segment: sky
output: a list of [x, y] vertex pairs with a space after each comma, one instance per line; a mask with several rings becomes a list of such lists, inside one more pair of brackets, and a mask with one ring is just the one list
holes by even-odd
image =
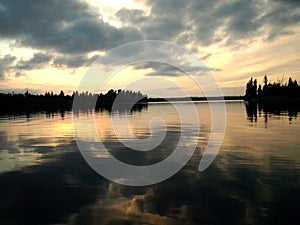
[[[287, 82], [289, 76], [300, 81], [300, 44], [298, 44], [300, 35], [300, 1], [296, 0], [144, 0], [122, 0], [124, 1], [98, 0], [87, 1], [81, 0], [0, 0], [0, 92], [23, 92], [27, 90], [33, 93], [42, 93], [49, 91], [70, 93], [78, 87], [94, 61], [103, 59], [113, 49], [128, 43], [147, 40], [159, 40], [183, 47], [199, 58], [208, 69], [204, 70], [199, 67], [191, 69], [191, 73], [199, 69], [195, 76], [204, 77], [209, 73], [214, 76], [225, 95], [244, 95], [245, 85], [251, 76], [256, 77], [261, 84], [264, 75], [268, 76], [271, 82]], [[139, 89], [150, 96], [173, 97], [181, 96], [178, 85], [192, 96], [202, 95], [187, 74], [173, 66], [157, 62], [140, 62], [130, 64], [117, 71], [109, 83], [95, 91], [106, 92], [109, 88], [118, 89]], [[128, 51], [128, 55], [134, 54]]]

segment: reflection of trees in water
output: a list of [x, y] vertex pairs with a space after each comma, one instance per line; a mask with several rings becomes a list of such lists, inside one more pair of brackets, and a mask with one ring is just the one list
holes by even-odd
[[287, 83], [283, 84], [282, 80], [274, 83], [270, 83], [267, 77], [268, 76], [264, 76], [263, 87], [260, 83], [258, 86], [257, 80], [252, 78], [249, 81], [246, 85], [245, 101], [247, 99], [246, 105], [246, 109], [248, 120], [255, 122], [257, 121], [257, 112], [259, 112], [259, 115], [264, 114], [265, 122], [268, 122], [268, 118], [272, 115], [281, 116], [288, 116], [290, 121], [297, 116], [297, 114], [300, 109], [300, 86], [296, 80], [292, 80], [292, 78], [289, 78]]
[[255, 105], [253, 102], [253, 104], [251, 103], [247, 103], [249, 104], [245, 104], [246, 108], [246, 111], [248, 120], [250, 120], [251, 122], [255, 122], [253, 121], [257, 122], [257, 106], [256, 102]]
[[136, 112], [140, 112], [148, 109], [148, 104], [146, 103], [138, 103], [140, 104], [135, 104], [132, 106], [129, 104], [120, 104], [116, 107], [113, 108], [111, 104], [102, 105], [102, 106], [96, 108], [95, 110], [96, 112], [100, 112], [107, 111], [111, 113], [114, 112], [123, 113]]
[[0, 110], [0, 115], [4, 115], [10, 117], [12, 117], [26, 115], [26, 118], [31, 118], [42, 113], [46, 115], [46, 118], [53, 118], [57, 116], [58, 115], [60, 115], [63, 120], [65, 116], [68, 112], [69, 113], [73, 112], [75, 116], [77, 115], [78, 117], [79, 113], [89, 114], [93, 114], [95, 112], [102, 112], [106, 111], [110, 113], [112, 113], [116, 112], [120, 114], [126, 114], [134, 112], [141, 112], [148, 109], [148, 104], [146, 103], [139, 103], [141, 104], [136, 104], [131, 107], [128, 106], [130, 105], [121, 105], [117, 107], [115, 107], [113, 111], [112, 109], [112, 105], [108, 104], [100, 106], [95, 108], [91, 107], [77, 109], [77, 110], [69, 108], [50, 108], [42, 110], [22, 110], [6, 112], [1, 112]]
[[118, 105], [118, 107], [112, 107], [112, 104], [105, 104], [95, 108], [95, 110], [93, 107], [89, 108], [84, 108], [74, 109], [72, 110], [75, 116], [77, 115], [78, 117], [79, 113], [82, 113], [87, 114], [91, 114], [95, 112], [106, 112], [113, 113], [126, 114], [134, 112], [141, 112], [148, 109], [148, 104], [146, 103], [141, 103], [131, 106], [126, 104]]
[[273, 115], [280, 116], [288, 116], [288, 118], [291, 122], [292, 119], [297, 117], [298, 113], [300, 110], [300, 106], [298, 102], [290, 102], [286, 101], [274, 102], [254, 101], [252, 102], [246, 102], [245, 104], [247, 116], [247, 119], [252, 122], [257, 122], [257, 116], [259, 113], [259, 118], [262, 114], [266, 122], [268, 122], [268, 118]]

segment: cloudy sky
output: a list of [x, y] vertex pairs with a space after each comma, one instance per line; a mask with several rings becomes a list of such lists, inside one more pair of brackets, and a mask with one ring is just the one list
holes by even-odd
[[[300, 80], [300, 44], [298, 44], [300, 35], [300, 1], [296, 0], [182, 0], [123, 0], [118, 1], [104, 0], [83, 1], [77, 0], [0, 0], [0, 91], [22, 91], [26, 89], [41, 93], [52, 90], [56, 92], [62, 89], [69, 93], [77, 88], [82, 77], [95, 59], [105, 56], [111, 49], [130, 42], [146, 40], [158, 40], [167, 41], [183, 47], [197, 55], [206, 65], [215, 76], [223, 90], [225, 95], [244, 95], [244, 85], [250, 76], [255, 76], [261, 83], [263, 75], [268, 75], [272, 82], [282, 80], [286, 82], [289, 77]], [[146, 62], [125, 67], [119, 74], [106, 88], [122, 88], [138, 77], [154, 77], [158, 79], [162, 78], [172, 81], [180, 81], [184, 88], [193, 90], [192, 84], [185, 80], [185, 74], [170, 66], [151, 62]], [[163, 82], [159, 85], [149, 86], [141, 88], [147, 94], [155, 96], [165, 95], [172, 96], [179, 95], [175, 88], [168, 86], [167, 82]], [[196, 95], [199, 93], [191, 91], [189, 94]]]

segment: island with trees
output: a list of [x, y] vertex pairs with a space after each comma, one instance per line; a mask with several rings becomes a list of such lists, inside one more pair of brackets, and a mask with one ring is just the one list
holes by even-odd
[[297, 116], [298, 111], [300, 111], [300, 86], [296, 80], [289, 78], [287, 83], [283, 83], [282, 81], [274, 82], [273, 83], [269, 82], [268, 77], [264, 75], [263, 84], [258, 84], [257, 79], [250, 78], [246, 85], [246, 90], [244, 98], [246, 107], [246, 111], [249, 119], [255, 121], [257, 117], [257, 113], [264, 113], [266, 119], [270, 115], [280, 115], [286, 111], [290, 119]]
[[295, 101], [300, 99], [300, 86], [299, 86], [297, 81], [292, 79], [293, 78], [289, 78], [287, 83], [283, 84], [282, 81], [275, 82], [273, 83], [269, 82], [268, 77], [264, 75], [263, 85], [257, 83], [257, 79], [253, 79], [252, 76], [246, 85], [246, 87], [245, 100], [250, 102], [257, 101], [273, 102], [278, 101]]

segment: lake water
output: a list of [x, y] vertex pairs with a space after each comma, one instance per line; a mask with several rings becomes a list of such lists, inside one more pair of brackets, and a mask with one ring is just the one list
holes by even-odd
[[[23, 224], [38, 225], [47, 224], [89, 225], [98, 224], [155, 224], [159, 225], [170, 224], [198, 224], [299, 224], [300, 180], [300, 120], [299, 113], [282, 111], [270, 112], [247, 110], [243, 101], [226, 102], [227, 116], [227, 127], [223, 143], [219, 153], [209, 168], [202, 172], [198, 172], [198, 166], [209, 137], [210, 129], [210, 110], [207, 102], [199, 102], [195, 104], [200, 120], [200, 135], [196, 137], [197, 147], [191, 159], [179, 173], [160, 183], [142, 187], [134, 187], [117, 184], [109, 181], [96, 173], [84, 160], [75, 142], [72, 122], [73, 112], [40, 113], [0, 117], [0, 225]], [[132, 112], [111, 113], [105, 110], [97, 112], [78, 112], [73, 118], [87, 118], [94, 117], [99, 137], [114, 156], [127, 163], [135, 165], [149, 165], [160, 161], [171, 154], [177, 143], [180, 135], [179, 117], [170, 103], [154, 103]], [[111, 116], [121, 122], [127, 118], [130, 123], [129, 130], [141, 139], [151, 135], [148, 125], [150, 120], [157, 117], [163, 118], [168, 128], [168, 132], [162, 144], [157, 149], [147, 152], [135, 152], [123, 146], [115, 135], [111, 122]], [[188, 111], [191, 104], [177, 103]], [[126, 138], [126, 130], [117, 130]]]

